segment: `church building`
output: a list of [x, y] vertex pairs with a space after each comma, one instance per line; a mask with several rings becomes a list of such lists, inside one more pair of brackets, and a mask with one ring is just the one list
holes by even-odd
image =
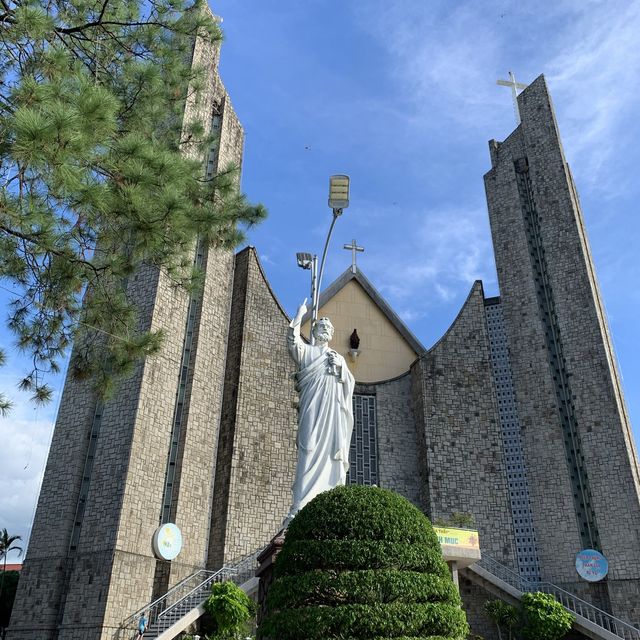
[[[469, 282], [469, 295], [449, 329], [434, 345], [424, 346], [355, 263], [320, 294], [320, 316], [329, 316], [336, 327], [332, 347], [344, 356], [356, 380], [349, 482], [382, 486], [404, 495], [433, 520], [449, 520], [455, 513], [472, 515], [488, 576], [504, 571], [524, 581], [551, 583], [632, 626], [640, 621], [640, 469], [575, 185], [565, 158], [547, 84], [541, 75], [517, 96], [521, 122], [503, 142], [490, 141], [485, 185], [500, 291], [499, 297], [485, 297], [481, 281]], [[261, 550], [278, 532], [290, 506], [296, 459], [296, 396], [286, 338], [289, 319], [265, 275], [254, 247], [235, 253], [197, 245], [192, 259], [205, 271], [204, 287], [195, 295], [176, 288], [163, 273], [147, 269], [128, 280], [128, 295], [139, 301], [143, 326], [164, 329], [163, 352], [142, 362], [107, 403], [94, 396], [87, 382], [67, 378], [8, 636], [10, 640], [112, 640], [125, 619], [195, 572], [232, 564]], [[219, 136], [203, 163], [205, 173], [242, 160], [243, 130], [217, 72], [218, 50], [196, 42], [193, 60], [210, 62], [203, 100], [187, 104], [185, 120], [198, 116]], [[492, 637], [481, 606], [493, 596], [488, 580], [467, 568], [460, 573], [460, 590], [473, 632]], [[182, 533], [182, 550], [173, 561], [161, 559], [154, 553], [153, 536], [164, 523], [175, 523]], [[576, 572], [576, 554], [591, 548], [608, 559], [608, 575], [599, 582], [586, 582]]]

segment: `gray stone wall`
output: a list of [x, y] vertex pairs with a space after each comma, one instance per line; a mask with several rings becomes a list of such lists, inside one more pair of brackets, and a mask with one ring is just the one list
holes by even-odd
[[[187, 390], [188, 403], [185, 414], [178, 489], [175, 493], [175, 522], [182, 530], [184, 539], [190, 541], [177, 560], [171, 563], [171, 576], [168, 587], [207, 564], [214, 478], [219, 426], [221, 417], [233, 280], [234, 256], [229, 251], [209, 249], [205, 264], [206, 278], [198, 321], [194, 334], [192, 369]], [[220, 95], [222, 115], [218, 157], [218, 168], [232, 164], [238, 168], [241, 164], [244, 134], [227, 94]], [[224, 90], [221, 84], [217, 88]]]
[[639, 620], [636, 595], [640, 560], [635, 552], [640, 545], [640, 505], [637, 461], [577, 195], [563, 152], [551, 102], [544, 80], [541, 76], [519, 96], [522, 125], [502, 143], [491, 142], [492, 169], [484, 176], [501, 294], [503, 302], [518, 405], [522, 422], [535, 523], [543, 578], [568, 585], [575, 581], [574, 557], [582, 546], [560, 422], [558, 401], [546, 343], [515, 173], [514, 161], [527, 158], [532, 195], [540, 219], [540, 241], [544, 249], [547, 284], [553, 295], [565, 367], [574, 405], [578, 436], [585, 467], [602, 550], [610, 561], [609, 581], [612, 610], [623, 618]]
[[535, 528], [541, 534], [537, 538], [539, 558], [543, 580], [572, 575], [574, 571], [571, 557], [580, 545], [575, 519], [571, 485], [568, 478], [562, 431], [559, 424], [555, 390], [549, 371], [543, 327], [538, 320], [538, 306], [529, 253], [525, 237], [525, 228], [512, 159], [524, 156], [523, 143], [519, 129], [498, 148], [499, 160], [485, 178], [491, 227], [496, 258], [496, 263], [518, 410], [521, 423]]
[[214, 489], [210, 514], [210, 529], [208, 541], [208, 551], [207, 566], [211, 569], [219, 568], [224, 564], [225, 556], [226, 531], [231, 464], [233, 454], [243, 338], [249, 262], [248, 258], [237, 255], [235, 261], [230, 318], [227, 345], [227, 354], [224, 380], [222, 410], [221, 414], [216, 459]]
[[[495, 624], [489, 619], [484, 610], [485, 603], [491, 600], [497, 599], [495, 595], [467, 577], [464, 572], [459, 574], [459, 584], [460, 592], [463, 602], [463, 606], [471, 631], [471, 638], [474, 635], [479, 635], [485, 640], [501, 640], [498, 634]], [[509, 604], [516, 604], [510, 601]]]
[[404, 496], [417, 506], [422, 509], [421, 494], [420, 463], [416, 425], [413, 413], [411, 386], [411, 377], [408, 371], [407, 374], [393, 380], [375, 385], [376, 393], [378, 440], [378, 469], [380, 486], [397, 492]]
[[514, 538], [503, 457], [501, 432], [490, 364], [489, 345], [481, 282], [476, 282], [460, 313], [443, 338], [412, 366], [415, 414], [423, 417], [423, 424], [418, 424], [419, 436], [424, 441], [426, 478], [428, 485], [426, 512], [429, 517], [448, 519], [455, 512], [468, 512], [474, 515], [482, 552], [515, 569]]
[[[89, 430], [95, 407], [95, 399], [88, 383], [74, 380], [69, 373], [66, 380], [40, 493], [28, 549], [20, 579], [11, 619], [11, 637], [23, 636], [27, 638], [47, 637], [55, 627], [58, 621], [60, 599], [64, 590], [66, 561], [89, 438]], [[39, 616], [33, 616], [34, 603], [38, 603]]]
[[[148, 572], [154, 567], [151, 539], [159, 523], [168, 448], [171, 432], [174, 399], [176, 393], [188, 297], [185, 292], [172, 286], [151, 269], [144, 269], [130, 285], [129, 290], [134, 299], [156, 301], [141, 317], [148, 318], [153, 329], [163, 328], [165, 337], [161, 353], [138, 366], [134, 375], [122, 383], [117, 393], [103, 408], [102, 424], [74, 569], [70, 579], [60, 638], [75, 632], [78, 617], [99, 619], [104, 608], [103, 634], [109, 634], [124, 619], [123, 612], [133, 611], [151, 599], [152, 572], [150, 581]], [[114, 556], [111, 571], [103, 563], [96, 566], [90, 589], [83, 576], [90, 573], [97, 555]], [[118, 565], [124, 553], [131, 556], [131, 562], [140, 564], [123, 580], [117, 580], [122, 571]], [[104, 591], [95, 584], [106, 578], [109, 584]]]
[[237, 255], [234, 285], [234, 299], [230, 328], [228, 361], [216, 476], [216, 484], [212, 516], [209, 564], [215, 566], [246, 556], [265, 546], [278, 531], [291, 505], [291, 489], [295, 472], [297, 415], [293, 406], [296, 398], [291, 374], [296, 370], [287, 352], [286, 334], [289, 321], [270, 289], [252, 247]]
[[215, 461], [220, 419], [226, 355], [226, 343], [231, 300], [230, 296], [233, 271], [233, 256], [228, 252], [210, 250], [206, 267], [207, 274], [203, 295], [201, 316], [194, 337], [195, 352], [191, 364], [192, 372], [187, 390], [188, 404], [184, 418], [179, 482], [174, 490], [175, 512], [172, 520], [180, 527], [186, 544], [179, 557], [171, 563], [171, 584], [175, 583], [206, 564]]
[[431, 503], [431, 496], [429, 488], [429, 470], [426, 462], [428, 454], [428, 449], [427, 442], [424, 436], [426, 409], [425, 404], [422, 400], [423, 396], [423, 383], [424, 381], [419, 369], [414, 373], [415, 368], [419, 363], [414, 363], [410, 372], [411, 390], [411, 401], [416, 429], [417, 446], [416, 451], [418, 459], [419, 487], [419, 503], [422, 511], [428, 515]]

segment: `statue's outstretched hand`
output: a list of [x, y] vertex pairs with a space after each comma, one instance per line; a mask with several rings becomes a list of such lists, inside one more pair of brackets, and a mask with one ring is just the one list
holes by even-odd
[[300, 324], [301, 321], [304, 316], [307, 312], [307, 305], [306, 307], [307, 298], [305, 298], [301, 305], [300, 305], [298, 309], [294, 320], [296, 324]]

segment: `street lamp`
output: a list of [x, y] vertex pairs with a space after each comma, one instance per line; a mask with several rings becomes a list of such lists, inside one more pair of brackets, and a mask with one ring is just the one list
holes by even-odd
[[312, 317], [310, 327], [310, 342], [314, 345], [313, 327], [317, 319], [319, 302], [319, 295], [327, 252], [332, 233], [337, 219], [349, 205], [349, 192], [350, 180], [348, 175], [332, 175], [330, 179], [328, 205], [332, 209], [333, 217], [325, 243], [318, 275], [317, 255], [306, 253], [296, 253], [298, 267], [311, 270], [311, 293]]
[[[307, 270], [311, 270], [311, 306], [313, 311], [316, 299], [317, 272], [318, 268], [318, 260], [317, 255], [309, 253], [302, 253], [296, 253], [297, 263], [300, 268]], [[315, 343], [312, 330], [313, 323], [311, 323], [310, 330], [310, 339], [311, 345]]]

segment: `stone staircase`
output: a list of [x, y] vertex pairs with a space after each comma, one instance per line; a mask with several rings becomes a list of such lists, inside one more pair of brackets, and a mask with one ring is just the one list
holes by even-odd
[[259, 551], [235, 564], [223, 567], [216, 571], [199, 570], [177, 584], [161, 597], [138, 610], [123, 621], [114, 636], [114, 640], [134, 640], [137, 634], [138, 622], [143, 612], [147, 618], [148, 626], [144, 636], [144, 640], [170, 640], [186, 629], [204, 613], [204, 603], [210, 594], [212, 584], [217, 582], [232, 581], [248, 593], [256, 587], [257, 581], [255, 573]]
[[551, 594], [568, 610], [576, 616], [575, 628], [584, 635], [595, 640], [640, 640], [640, 629], [598, 608], [557, 586], [547, 582], [534, 582], [524, 579], [517, 573], [484, 554], [479, 561], [465, 569], [463, 575], [477, 584], [494, 593], [499, 597], [506, 595], [515, 600], [519, 600], [525, 592], [543, 592]]

